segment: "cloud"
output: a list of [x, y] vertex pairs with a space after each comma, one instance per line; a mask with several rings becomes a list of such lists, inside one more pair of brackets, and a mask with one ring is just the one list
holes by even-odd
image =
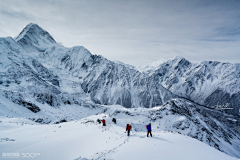
[[239, 52], [240, 48], [240, 25], [239, 21], [240, 15], [240, 1], [236, 0], [194, 0], [184, 0], [176, 1], [170, 0], [166, 1], [162, 0], [151, 0], [147, 1], [137, 0], [128, 0], [114, 1], [110, 0], [96, 1], [97, 0], [83, 1], [70, 0], [66, 1], [60, 0], [45, 1], [26, 0], [16, 1], [10, 0], [0, 2], [0, 17], [1, 21], [0, 26], [0, 34], [4, 36], [17, 36], [24, 27], [31, 22], [36, 23], [46, 30], [58, 41], [69, 47], [80, 45], [84, 46], [95, 54], [102, 55], [111, 60], [116, 60], [133, 65], [137, 65], [146, 64], [161, 58], [167, 58], [179, 55], [194, 62], [205, 60], [209, 60], [228, 61], [233, 63], [240, 62]]

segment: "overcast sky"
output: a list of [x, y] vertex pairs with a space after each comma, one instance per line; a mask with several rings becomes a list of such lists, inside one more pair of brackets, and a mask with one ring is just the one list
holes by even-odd
[[133, 65], [142, 65], [164, 58], [168, 59], [179, 55], [187, 59], [192, 62], [197, 62], [205, 60], [215, 60], [225, 62], [240, 63], [240, 0], [142, 0], [73, 0], [54, 0], [2, 0], [0, 3], [0, 37], [16, 37], [27, 24], [32, 23], [36, 23], [51, 34], [56, 41], [62, 43], [64, 46], [71, 47], [79, 45], [85, 47], [93, 54], [102, 55], [106, 58], [112, 60], [116, 60]]

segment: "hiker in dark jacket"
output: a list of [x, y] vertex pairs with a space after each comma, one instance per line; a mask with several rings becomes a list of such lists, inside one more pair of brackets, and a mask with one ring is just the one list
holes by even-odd
[[131, 125], [127, 124], [126, 129], [126, 130], [128, 134], [128, 137], [130, 135]]
[[100, 125], [101, 121], [100, 118], [99, 120], [98, 118], [97, 121]]
[[102, 119], [103, 126], [106, 126], [105, 119]]
[[148, 131], [147, 136], [148, 138], [149, 132], [152, 138], [151, 128], [151, 124], [150, 122], [148, 126], [147, 124], [147, 131]]
[[116, 119], [114, 118], [113, 117], [112, 122], [114, 122], [116, 125]]

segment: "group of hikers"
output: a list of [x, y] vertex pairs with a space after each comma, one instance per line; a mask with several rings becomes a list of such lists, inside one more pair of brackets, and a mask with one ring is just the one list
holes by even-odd
[[[147, 126], [146, 124], [147, 134], [147, 138], [149, 135], [149, 133], [152, 138], [151, 128], [151, 124], [150, 122]], [[130, 136], [130, 132], [131, 128], [132, 128], [130, 124], [127, 124], [126, 129], [127, 135]]]
[[[146, 124], [147, 133], [147, 137], [148, 137], [150, 133], [151, 138], [152, 136], [151, 130], [152, 132], [151, 128], [151, 124], [150, 122], [147, 126]], [[130, 132], [132, 128], [133, 127], [129, 124], [127, 124], [126, 129], [127, 135], [130, 136]], [[99, 120], [101, 119], [97, 119], [97, 122], [100, 124], [102, 120], [103, 126], [106, 126], [106, 122], [105, 119]], [[113, 117], [112, 122], [114, 122], [116, 125], [116, 119], [114, 118]]]

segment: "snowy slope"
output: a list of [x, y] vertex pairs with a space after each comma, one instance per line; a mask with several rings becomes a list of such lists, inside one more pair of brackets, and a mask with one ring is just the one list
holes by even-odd
[[[91, 120], [96, 122], [97, 118], [105, 118], [108, 124], [111, 123], [113, 117], [117, 118], [117, 126], [123, 129], [127, 123], [131, 123], [133, 127], [133, 131], [137, 132], [141, 135], [146, 134], [141, 132], [146, 130], [146, 125], [151, 121], [154, 132], [160, 133], [161, 131], [176, 132], [186, 136], [194, 138], [218, 150], [235, 157], [240, 157], [239, 153], [240, 135], [226, 125], [227, 117], [224, 118], [224, 114], [218, 111], [211, 111], [211, 110], [182, 99], [177, 99], [166, 102], [164, 105], [150, 109], [142, 108], [127, 109], [121, 106], [101, 106], [92, 104], [87, 102], [79, 101], [75, 104], [73, 99], [68, 99], [66, 103], [62, 102], [62, 104], [57, 107], [50, 106], [46, 103], [42, 104], [36, 101], [30, 99], [31, 97], [26, 98], [16, 101], [16, 95], [12, 94], [7, 94], [7, 96], [11, 96], [11, 98], [7, 98], [1, 95], [0, 114], [0, 121], [4, 121], [9, 118], [12, 118], [8, 121], [13, 121], [17, 119], [13, 117], [20, 118], [21, 124], [26, 120], [32, 120], [31, 124], [36, 122], [40, 124], [53, 124], [66, 121], [74, 121], [78, 119], [85, 118], [84, 121]], [[4, 138], [15, 139], [12, 137], [0, 136], [0, 138]]]
[[7, 117], [15, 117], [29, 119], [35, 122], [42, 123], [40, 124], [58, 123], [64, 121], [70, 121], [81, 118], [101, 112], [105, 109], [101, 106], [84, 101], [80, 100], [76, 96], [65, 94], [61, 94], [56, 97], [52, 97], [52, 99], [48, 99], [47, 97], [37, 97], [36, 101], [34, 97], [23, 92], [17, 92], [2, 90], [0, 90], [0, 116]]
[[[111, 159], [120, 160], [124, 159], [128, 160], [135, 159], [156, 159], [173, 160], [177, 159], [184, 160], [190, 160], [194, 159], [199, 160], [205, 159], [232, 160], [237, 160], [237, 159], [215, 149], [197, 140], [177, 132], [163, 131], [158, 131], [154, 125], [153, 128], [153, 137], [146, 137], [146, 131], [132, 131], [130, 137], [127, 137], [126, 133], [124, 133], [126, 123], [125, 119], [117, 119], [117, 126], [111, 122], [108, 114], [99, 114], [75, 121], [60, 124], [42, 125], [38, 125], [36, 124], [30, 125], [28, 121], [22, 119], [6, 118], [1, 117], [0, 134], [0, 152], [5, 153], [18, 153], [21, 155], [27, 153], [35, 153], [34, 159], [40, 160], [44, 159], [61, 160], [106, 159]], [[90, 122], [98, 118], [105, 118], [107, 121], [107, 126], [105, 127], [95, 122]], [[133, 130], [135, 129], [133, 125]]]
[[[127, 110], [118, 109], [111, 111], [107, 111], [111, 116], [116, 117], [123, 120], [125, 123], [120, 123], [123, 127], [127, 123], [132, 123], [136, 131], [144, 131], [146, 128], [146, 124], [150, 122], [156, 131], [174, 131], [189, 136], [205, 143], [215, 148], [232, 156], [239, 157], [240, 150], [240, 141], [239, 134], [235, 131], [231, 129], [226, 125], [224, 123], [224, 117], [225, 115], [220, 112], [211, 110], [182, 99], [175, 99], [168, 102], [161, 106], [150, 109], [142, 109], [142, 108]], [[220, 116], [223, 119], [219, 119]]]

